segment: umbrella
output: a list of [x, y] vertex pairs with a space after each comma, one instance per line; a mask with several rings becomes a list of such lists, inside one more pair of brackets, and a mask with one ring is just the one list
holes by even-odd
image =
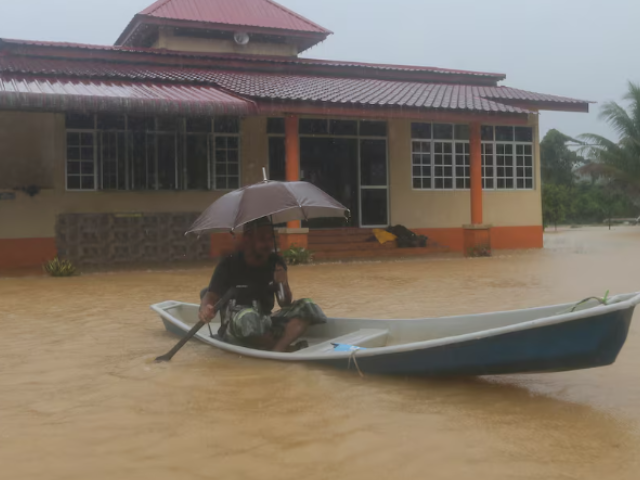
[[242, 228], [245, 224], [263, 217], [268, 217], [275, 224], [298, 220], [307, 220], [315, 218], [337, 217], [345, 218], [349, 216], [349, 212], [347, 208], [317, 187], [307, 182], [299, 181], [291, 182], [265, 181], [238, 189], [223, 196], [206, 209], [190, 228], [187, 234], [202, 234], [218, 232], [234, 232]]

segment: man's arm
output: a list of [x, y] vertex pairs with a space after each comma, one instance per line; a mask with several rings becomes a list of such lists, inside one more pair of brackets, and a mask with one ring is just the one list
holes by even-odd
[[[281, 308], [289, 306], [292, 304], [293, 298], [292, 292], [290, 286], [289, 286], [287, 270], [280, 264], [277, 264], [276, 266], [274, 278], [277, 287], [276, 296], [278, 300], [278, 303]], [[280, 290], [278, 284], [282, 284], [284, 291], [284, 299], [281, 299], [279, 294]]]
[[214, 308], [221, 297], [215, 293], [209, 291], [202, 297], [201, 304], [199, 310], [199, 319], [205, 323], [209, 323], [215, 317], [215, 313]]
[[209, 285], [207, 293], [202, 297], [199, 312], [199, 320], [209, 323], [215, 316], [214, 308], [217, 303], [230, 287], [229, 270], [229, 259], [225, 258], [216, 266]]

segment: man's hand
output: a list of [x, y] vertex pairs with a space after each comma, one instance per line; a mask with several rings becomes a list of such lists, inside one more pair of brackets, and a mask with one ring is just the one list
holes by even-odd
[[205, 323], [210, 323], [213, 319], [215, 316], [214, 307], [211, 305], [202, 305], [199, 310], [199, 320]]
[[277, 265], [275, 270], [274, 279], [275, 282], [278, 283], [285, 285], [288, 283], [288, 279], [287, 272], [283, 267], [282, 265]]

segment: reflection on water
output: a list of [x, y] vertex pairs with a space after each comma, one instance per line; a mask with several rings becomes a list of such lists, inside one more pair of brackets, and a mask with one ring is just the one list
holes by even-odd
[[[629, 339], [616, 365], [607, 368], [558, 374], [447, 380], [359, 377], [356, 373], [239, 358], [196, 343], [188, 344], [170, 364], [156, 365], [150, 361], [175, 343], [148, 309], [149, 304], [168, 299], [193, 301], [211, 273], [205, 269], [165, 272], [129, 272], [89, 275], [71, 279], [26, 278], [0, 279], [2, 334], [0, 338], [0, 462], [4, 478], [86, 479], [141, 478], [169, 479], [224, 478], [325, 479], [329, 478], [460, 479], [638, 478], [640, 400], [638, 323], [633, 324]], [[491, 259], [437, 259], [300, 267], [290, 270], [295, 294], [315, 298], [332, 316], [403, 317], [435, 316], [525, 307], [575, 300], [589, 296], [640, 290], [640, 228], [625, 227], [609, 232], [603, 229], [580, 229], [547, 234], [546, 251], [510, 252]]]

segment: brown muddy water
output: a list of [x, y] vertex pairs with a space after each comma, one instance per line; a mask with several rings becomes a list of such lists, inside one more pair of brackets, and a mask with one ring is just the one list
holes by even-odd
[[[5, 479], [412, 479], [640, 479], [640, 319], [637, 315], [626, 345], [614, 366], [594, 370], [554, 374], [447, 380], [359, 377], [356, 373], [238, 358], [192, 341], [168, 364], [156, 365], [150, 361], [175, 343], [147, 306], [166, 299], [195, 301], [199, 289], [206, 284], [211, 271], [197, 270], [95, 274], [70, 279], [28, 278], [0, 279], [0, 478]], [[611, 232], [601, 228], [568, 230], [547, 235], [545, 251], [511, 252], [489, 259], [431, 259], [396, 262], [328, 265], [291, 268], [291, 277], [295, 295], [313, 297], [330, 315], [386, 318], [436, 316], [527, 307], [581, 299], [587, 296], [640, 290], [640, 228], [622, 226]]]

